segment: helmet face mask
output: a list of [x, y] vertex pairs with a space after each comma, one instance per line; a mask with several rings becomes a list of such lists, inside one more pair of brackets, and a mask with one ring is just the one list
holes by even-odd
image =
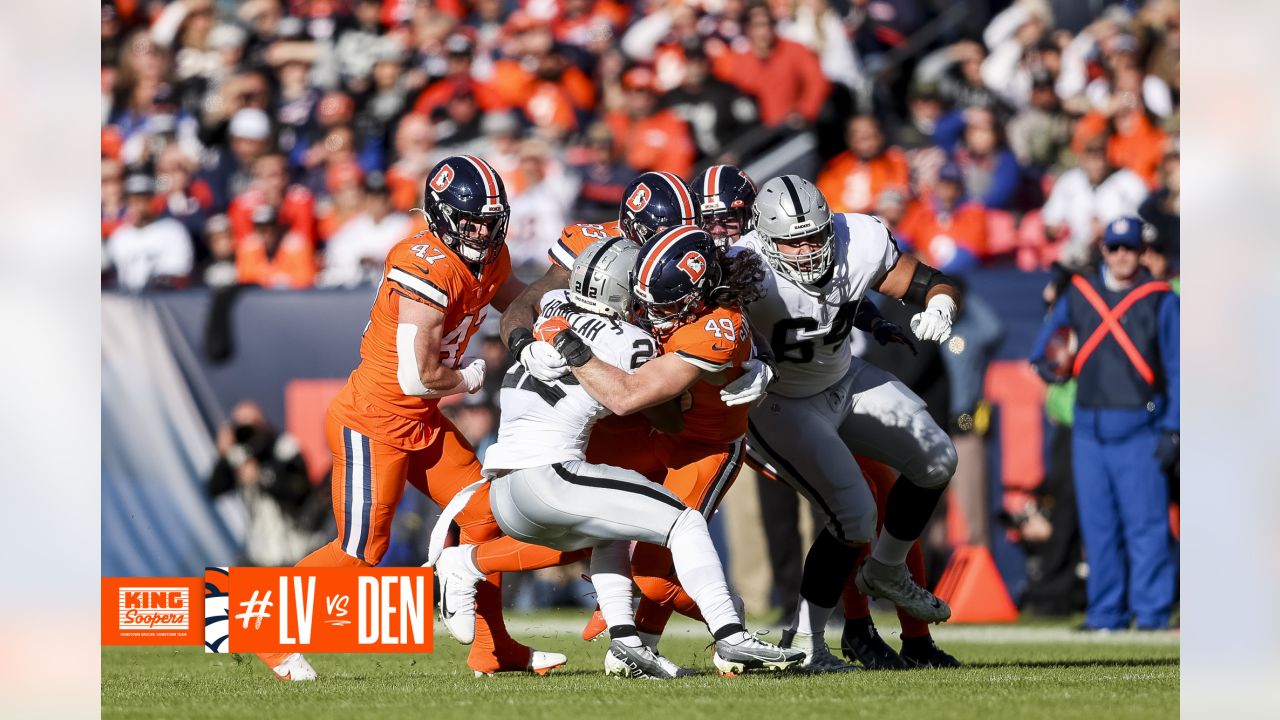
[[[834, 218], [821, 192], [812, 183], [796, 176], [784, 176], [770, 180], [765, 184], [752, 208], [754, 228], [761, 241], [761, 250], [766, 261], [781, 275], [797, 283], [811, 285], [818, 283], [830, 270], [833, 260]], [[798, 245], [817, 246], [816, 249], [792, 253], [791, 248]]]
[[442, 239], [454, 249], [463, 259], [475, 264], [486, 265], [496, 260], [505, 238], [505, 231], [509, 218], [509, 212], [504, 209], [498, 213], [478, 214], [467, 213], [442, 202], [438, 207], [438, 214], [445, 220], [438, 232]]
[[713, 239], [721, 250], [725, 250], [740, 237], [750, 231], [752, 224], [752, 206], [758, 194], [755, 184], [743, 170], [731, 165], [714, 165], [707, 168], [692, 182], [691, 186], [698, 200], [701, 220], [699, 224]]
[[693, 320], [706, 305], [699, 291], [694, 291], [676, 300], [663, 303], [640, 301], [636, 303], [636, 317], [641, 326], [661, 336], [667, 335]]

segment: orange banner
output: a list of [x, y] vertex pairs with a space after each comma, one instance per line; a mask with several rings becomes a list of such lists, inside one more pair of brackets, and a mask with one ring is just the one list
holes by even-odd
[[[208, 624], [206, 629], [225, 628], [225, 639], [212, 638], [213, 652], [432, 652], [433, 578], [430, 568], [230, 568], [226, 580], [225, 616]], [[206, 644], [212, 640], [206, 631]]]

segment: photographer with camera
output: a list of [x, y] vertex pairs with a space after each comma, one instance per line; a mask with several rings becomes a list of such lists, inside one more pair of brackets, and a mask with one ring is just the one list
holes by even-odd
[[217, 439], [218, 459], [209, 479], [208, 491], [211, 499], [233, 491], [239, 492], [248, 515], [244, 560], [248, 564], [258, 566], [291, 566], [313, 546], [310, 536], [314, 523], [307, 521], [312, 488], [297, 441], [286, 433], [278, 433], [271, 427], [258, 403], [246, 399], [234, 407], [229, 421], [220, 428]]

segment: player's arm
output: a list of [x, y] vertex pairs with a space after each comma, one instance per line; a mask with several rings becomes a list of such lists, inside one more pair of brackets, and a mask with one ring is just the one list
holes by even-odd
[[505, 281], [498, 289], [491, 301], [492, 305], [500, 312], [504, 313], [503, 320], [505, 322], [507, 312], [514, 302], [524, 295], [528, 288], [526, 284], [513, 275], [509, 275]]
[[[573, 368], [574, 375], [591, 396], [616, 415], [627, 415], [677, 398], [701, 378], [703, 371], [673, 353], [660, 356], [644, 364], [633, 374], [629, 374], [611, 365], [593, 357], [581, 365]], [[575, 360], [567, 353], [566, 358], [572, 367]]]
[[482, 385], [484, 374], [484, 360], [475, 360], [462, 371], [450, 368], [441, 363], [440, 350], [445, 316], [442, 311], [426, 303], [401, 295], [399, 299], [397, 335], [397, 377], [402, 390], [406, 395], [425, 397], [441, 397], [458, 393], [473, 392]]
[[[498, 306], [498, 298], [495, 296], [495, 307], [502, 311], [500, 334], [510, 350], [516, 355], [519, 348], [513, 345], [512, 332], [522, 329], [530, 334], [528, 339], [532, 339], [531, 330], [537, 319], [540, 308], [540, 300], [549, 291], [567, 287], [569, 280], [569, 272], [557, 264], [552, 264], [542, 277], [527, 285], [521, 284], [522, 288], [503, 306]], [[517, 338], [521, 337], [524, 333], [518, 333]]]
[[919, 339], [941, 342], [947, 339], [959, 305], [961, 293], [954, 280], [911, 255], [900, 254], [890, 269], [873, 288], [890, 297], [926, 307], [924, 311], [915, 315], [911, 321], [911, 328]]
[[891, 342], [906, 345], [914, 355], [918, 353], [915, 346], [908, 335], [897, 325], [885, 319], [874, 302], [865, 297], [858, 305], [853, 320], [854, 327], [865, 332], [870, 333], [877, 342], [883, 346]]

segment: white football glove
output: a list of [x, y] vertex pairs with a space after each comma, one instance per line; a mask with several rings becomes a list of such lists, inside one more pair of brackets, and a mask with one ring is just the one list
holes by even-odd
[[569, 373], [570, 369], [564, 358], [550, 343], [543, 341], [536, 341], [526, 346], [521, 352], [519, 359], [520, 364], [537, 379], [546, 382], [551, 382]]
[[482, 387], [484, 382], [486, 371], [486, 362], [482, 359], [478, 358], [471, 361], [466, 367], [459, 371], [465, 384], [467, 389], [467, 393], [474, 393]]
[[720, 398], [728, 406], [754, 403], [765, 395], [768, 387], [775, 377], [775, 371], [769, 364], [756, 358], [752, 358], [743, 365], [745, 374], [727, 385], [720, 391]]
[[956, 309], [956, 304], [951, 298], [943, 295], [937, 295], [929, 301], [927, 308], [922, 312], [913, 316], [910, 322], [911, 329], [919, 340], [941, 343], [945, 341], [951, 336], [951, 329]]

